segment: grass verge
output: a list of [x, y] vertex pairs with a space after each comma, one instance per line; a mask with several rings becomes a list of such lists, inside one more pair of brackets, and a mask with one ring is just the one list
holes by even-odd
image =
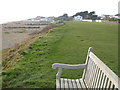
[[[14, 67], [11, 68], [3, 71], [3, 87], [7, 87], [11, 88], [11, 87], [32, 88], [55, 88], [55, 76], [57, 72], [57, 70], [53, 70], [51, 67], [53, 63], [77, 64], [81, 64], [85, 63], [85, 59], [86, 57], [87, 51], [90, 46], [94, 48], [94, 53], [106, 64], [117, 74], [118, 74], [118, 43], [118, 39], [117, 35], [118, 31], [117, 28], [117, 24], [113, 23], [99, 23], [91, 22], [93, 23], [87, 22], [66, 22], [64, 26], [57, 28], [53, 29], [48, 35], [43, 37], [39, 37], [35, 42], [29, 45], [28, 49], [18, 53], [22, 56], [21, 60], [17, 61]], [[82, 71], [84, 70], [70, 70], [64, 69], [63, 72], [62, 77], [66, 78], [80, 78], [82, 75]]]

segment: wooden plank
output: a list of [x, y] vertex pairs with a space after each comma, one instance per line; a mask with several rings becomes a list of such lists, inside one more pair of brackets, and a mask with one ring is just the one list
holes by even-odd
[[90, 87], [93, 88], [93, 85], [95, 77], [95, 73], [96, 67], [94, 61], [93, 63], [93, 67], [92, 74]]
[[70, 88], [68, 87], [68, 83], [67, 79], [64, 79], [65, 85], [64, 85], [66, 90], [66, 88]]
[[53, 69], [60, 68], [75, 69], [86, 68], [86, 64], [79, 64], [75, 65], [65, 64], [54, 63], [52, 66]]
[[90, 83], [92, 82], [90, 82], [92, 74], [92, 65], [93, 67], [92, 62], [90, 58], [90, 62], [89, 65], [90, 63], [89, 75], [88, 73], [89, 77], [87, 83], [88, 81], [87, 85], [89, 89], [90, 87]]
[[97, 88], [97, 84], [98, 85], [101, 72], [100, 71], [100, 67], [98, 70], [98, 74], [97, 79], [95, 84], [95, 88]]
[[[83, 80], [87, 81], [85, 80], [87, 80], [89, 75], [89, 71], [90, 65], [88, 64], [86, 69], [85, 72]], [[88, 62], [89, 64], [89, 61]]]
[[104, 73], [103, 73], [101, 69], [101, 75], [98, 86], [96, 87], [100, 88], [101, 86], [101, 85], [103, 78]]
[[[92, 47], [89, 47], [87, 55], [85, 65], [86, 63], [86, 68], [88, 65], [89, 59], [89, 55], [91, 51], [92, 53], [93, 49]], [[88, 70], [84, 69], [83, 76], [82, 77], [84, 81], [86, 74], [87, 76], [86, 71]]]
[[109, 90], [110, 84], [111, 84], [109, 78], [108, 79], [107, 87], [105, 87]]
[[73, 86], [71, 80], [72, 79], [68, 79], [68, 84], [70, 89], [71, 88], [72, 90]]
[[109, 89], [111, 89], [112, 82], [110, 80]]
[[64, 89], [64, 80], [65, 79], [61, 78], [61, 88]]
[[77, 88], [80, 89], [82, 88], [80, 83], [79, 80], [80, 79], [76, 79]]
[[112, 82], [111, 83], [110, 90], [114, 90], [114, 86]]
[[93, 71], [94, 74], [93, 75], [91, 87], [94, 88], [94, 83], [95, 85], [96, 79], [97, 70], [97, 66], [94, 62], [94, 73]]
[[100, 70], [100, 74], [98, 78], [99, 78], [98, 81], [96, 88], [99, 88], [99, 86], [101, 82], [102, 74], [102, 70]]
[[99, 69], [97, 65], [96, 66], [96, 70], [94, 79], [93, 88], [95, 88], [97, 82], [99, 71]]
[[91, 51], [89, 56], [90, 56], [94, 61], [98, 66], [98, 67], [102, 68], [101, 69], [109, 78], [115, 85], [117, 88], [118, 86], [118, 81], [119, 77], [108, 67], [93, 53]]
[[87, 73], [88, 71], [87, 75], [88, 73], [88, 76], [86, 80], [86, 85], [87, 83], [88, 88], [90, 88], [90, 85], [91, 81], [90, 83], [91, 78], [92, 74], [91, 76], [92, 68], [92, 62], [90, 58], [89, 61], [89, 67]]
[[102, 71], [102, 74], [99, 85], [99, 86], [97, 87], [102, 88], [102, 86], [104, 78], [104, 73]]
[[77, 88], [76, 83], [74, 79], [70, 80], [72, 81], [73, 87], [74, 88], [78, 89]]
[[107, 83], [107, 76], [105, 75], [104, 81], [102, 87], [104, 90]]
[[102, 89], [100, 90], [103, 90], [103, 87], [106, 82], [105, 83], [106, 79], [106, 75], [104, 73], [103, 78], [100, 88]]
[[60, 84], [60, 79], [56, 79], [56, 88], [58, 88], [58, 90], [59, 90], [61, 85], [60, 86], [61, 82]]
[[89, 63], [91, 63], [89, 59], [88, 62], [88, 63], [86, 71], [85, 76], [83, 79], [86, 83], [87, 84], [88, 83], [90, 70], [91, 64]]
[[84, 79], [79, 79], [80, 84], [81, 82], [81, 87], [85, 90], [87, 90], [87, 86], [86, 86], [84, 81], [82, 80]]
[[106, 75], [106, 79], [105, 82], [103, 86], [103, 89], [107, 88], [107, 84], [108, 84], [109, 79]]
[[94, 72], [94, 63], [91, 59], [92, 64], [90, 76], [89, 87], [90, 88], [92, 88], [92, 84], [93, 80], [94, 76], [93, 78]]
[[112, 89], [115, 90], [115, 85], [113, 85]]

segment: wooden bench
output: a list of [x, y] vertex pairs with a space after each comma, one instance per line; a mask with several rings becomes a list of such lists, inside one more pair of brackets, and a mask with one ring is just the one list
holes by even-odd
[[[56, 76], [56, 88], [58, 89], [62, 88], [66, 89], [71, 88], [81, 89], [82, 88], [87, 89], [91, 88], [92, 89], [96, 89], [98, 88], [103, 90], [107, 89], [107, 90], [111, 89], [109, 90], [120, 90], [120, 85], [118, 88], [118, 82], [120, 78], [109, 68], [91, 51], [94, 50], [90, 47], [88, 50], [87, 58], [86, 59], [86, 63], [84, 64], [73, 65], [65, 64], [60, 64], [56, 63], [52, 65], [53, 70], [54, 69], [58, 68], [58, 72]], [[77, 69], [84, 68], [84, 72], [82, 78], [77, 79], [73, 79], [61, 78], [60, 77], [62, 73], [62, 68], [71, 69]]]

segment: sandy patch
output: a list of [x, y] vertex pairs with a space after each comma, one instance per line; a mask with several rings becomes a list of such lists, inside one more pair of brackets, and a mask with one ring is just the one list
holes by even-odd
[[20, 22], [9, 23], [2, 25], [2, 49], [5, 49], [13, 47], [17, 44], [18, 44], [23, 41], [27, 39], [27, 38], [32, 36], [33, 33], [39, 32], [43, 30], [46, 26], [49, 26], [47, 24], [42, 22], [42, 25], [41, 22], [22, 22], [24, 21]]

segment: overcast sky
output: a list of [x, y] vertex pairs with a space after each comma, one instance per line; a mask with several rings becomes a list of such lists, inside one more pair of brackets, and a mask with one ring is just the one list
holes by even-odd
[[37, 16], [59, 16], [65, 14], [63, 13], [67, 13], [70, 17], [71, 16], [78, 12], [85, 11], [96, 11], [97, 16], [98, 15], [107, 14], [113, 15], [118, 13], [118, 3], [120, 0], [0, 0], [0, 23], [5, 23], [3, 22], [11, 21], [22, 20], [36, 17]]

